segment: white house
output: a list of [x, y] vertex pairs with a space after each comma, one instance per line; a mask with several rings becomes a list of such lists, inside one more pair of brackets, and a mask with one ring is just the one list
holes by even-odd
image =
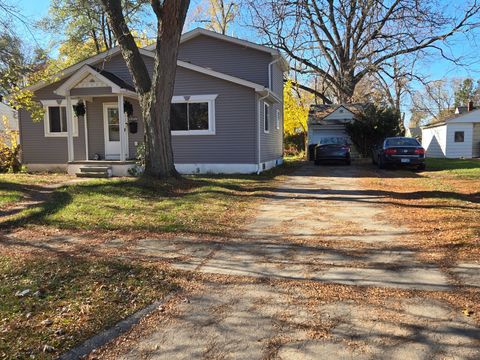
[[[13, 109], [4, 103], [0, 102], [0, 136], [4, 137], [4, 133], [6, 129], [16, 131], [18, 135], [19, 128], [18, 123], [18, 116], [17, 111]], [[17, 134], [17, 144], [19, 139]]]
[[428, 157], [437, 158], [465, 158], [480, 157], [480, 109], [466, 112], [456, 112], [456, 115], [444, 121], [427, 125], [422, 127], [422, 145], [426, 150]]

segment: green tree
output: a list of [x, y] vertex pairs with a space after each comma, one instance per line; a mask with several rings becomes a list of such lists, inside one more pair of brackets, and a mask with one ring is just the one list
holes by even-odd
[[[116, 38], [112, 29], [107, 20], [106, 12], [99, 1], [95, 0], [52, 0], [50, 4], [48, 15], [43, 18], [38, 24], [43, 30], [58, 34], [63, 34], [65, 38], [62, 41], [59, 48], [59, 61], [65, 62], [65, 67], [71, 65], [84, 59], [114, 47], [116, 43]], [[135, 30], [143, 27], [142, 15], [143, 7], [147, 2], [146, 0], [121, 0], [122, 6], [125, 10], [125, 18], [126, 22], [132, 29], [134, 35], [141, 33]]]
[[362, 156], [370, 156], [374, 146], [382, 141], [387, 137], [398, 136], [402, 136], [403, 132], [400, 126], [400, 112], [393, 108], [387, 108], [370, 105], [358, 116], [356, 120], [350, 123], [346, 124], [346, 130], [357, 150]]
[[455, 98], [454, 99], [454, 103], [455, 107], [468, 105], [469, 100], [475, 102], [478, 100], [478, 96], [480, 91], [478, 81], [476, 85], [472, 78], [466, 78], [459, 84], [454, 93]]
[[294, 86], [291, 80], [285, 82], [284, 91], [284, 131], [286, 142], [297, 137], [302, 137], [302, 149], [305, 149], [305, 146], [307, 138], [307, 123], [309, 110], [309, 106], [313, 99], [313, 94], [302, 92]]

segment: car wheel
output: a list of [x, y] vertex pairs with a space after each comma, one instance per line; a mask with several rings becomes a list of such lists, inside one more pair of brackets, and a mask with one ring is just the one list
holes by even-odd
[[380, 157], [378, 161], [377, 165], [379, 169], [385, 169], [385, 165], [383, 159]]
[[319, 160], [315, 160], [314, 163], [314, 165], [318, 166], [322, 164], [321, 163]]
[[345, 162], [345, 164], [349, 166], [350, 164], [351, 166], [351, 159], [347, 159]]
[[417, 169], [419, 171], [425, 171], [426, 169], [426, 165], [424, 164], [422, 164], [418, 166]]
[[375, 157], [372, 153], [372, 158], [371, 158], [373, 166], [374, 165], [378, 164], [377, 163], [375, 159]]

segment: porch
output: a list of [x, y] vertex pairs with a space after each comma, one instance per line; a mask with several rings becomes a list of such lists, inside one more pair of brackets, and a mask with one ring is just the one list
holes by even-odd
[[140, 111], [136, 93], [133, 87], [113, 74], [86, 65], [68, 80], [55, 90], [56, 94], [64, 97], [64, 102], [67, 109], [72, 109], [76, 106], [75, 115], [73, 111], [66, 111], [67, 165], [68, 173], [86, 177], [129, 176], [128, 170], [135, 166], [136, 145], [143, 140], [143, 130], [139, 128]]

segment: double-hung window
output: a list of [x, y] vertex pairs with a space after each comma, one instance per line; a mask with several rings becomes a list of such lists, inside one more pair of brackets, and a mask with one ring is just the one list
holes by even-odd
[[264, 131], [265, 133], [269, 133], [269, 118], [270, 116], [269, 111], [269, 107], [270, 107], [268, 103], [264, 102]]
[[[46, 137], [67, 137], [67, 110], [66, 105], [62, 101], [59, 105], [56, 101], [52, 102], [44, 101], [44, 109], [45, 113], [44, 118], [44, 131]], [[78, 132], [77, 119], [74, 115], [72, 110], [73, 136], [78, 136]]]
[[196, 96], [177, 96], [173, 97], [171, 107], [171, 129], [173, 135], [206, 135], [215, 134], [215, 101], [216, 95], [200, 95]]

